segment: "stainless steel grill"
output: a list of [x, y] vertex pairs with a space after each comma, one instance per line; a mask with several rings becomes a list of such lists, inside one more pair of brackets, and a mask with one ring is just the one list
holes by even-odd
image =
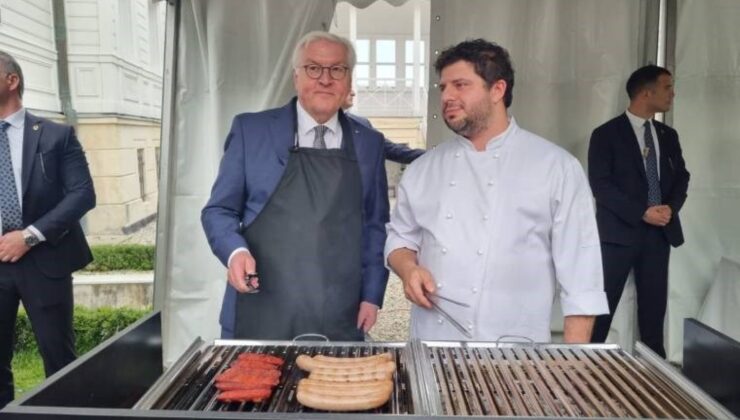
[[694, 398], [678, 388], [648, 364], [624, 352], [616, 346], [514, 345], [487, 343], [469, 343], [464, 346], [447, 343], [425, 343], [426, 356], [431, 362], [430, 373], [437, 382], [439, 400], [431, 404], [440, 408], [438, 414], [451, 415], [523, 416], [546, 417], [688, 418], [709, 418], [714, 416]]
[[[282, 342], [266, 345], [262, 342], [233, 341], [229, 342], [218, 342], [214, 345], [204, 346], [201, 342], [192, 345], [185, 362], [173, 368], [172, 374], [163, 376], [141, 400], [136, 408], [168, 410], [221, 411], [297, 413], [315, 411], [301, 405], [296, 399], [297, 382], [308, 375], [294, 363], [297, 356], [303, 354], [312, 356], [318, 354], [346, 357], [359, 357], [390, 351], [394, 357], [397, 369], [394, 375], [394, 391], [388, 403], [382, 407], [366, 413], [391, 414], [414, 414], [410, 391], [410, 380], [403, 354], [405, 343], [384, 343], [377, 345], [362, 343], [335, 343], [311, 342], [304, 345], [300, 342]], [[261, 402], [226, 403], [216, 400], [217, 391], [214, 385], [214, 378], [224, 370], [243, 352], [276, 355], [286, 360], [281, 369], [280, 382], [269, 399]]]
[[[628, 354], [615, 345], [525, 345], [510, 343], [449, 342], [365, 343], [217, 341], [211, 346], [198, 339], [175, 365], [160, 378], [134, 407], [141, 409], [270, 413], [285, 413], [284, 418], [292, 418], [291, 413], [316, 413], [296, 402], [297, 383], [308, 374], [297, 367], [295, 360], [300, 354], [354, 357], [391, 352], [396, 362], [393, 396], [384, 407], [364, 413], [389, 415], [508, 416], [591, 418], [601, 417], [636, 418], [732, 418], [728, 412], [643, 345], [637, 342], [635, 356]], [[280, 382], [269, 399], [259, 403], [224, 403], [217, 401], [214, 380], [242, 352], [264, 353], [284, 358]]]

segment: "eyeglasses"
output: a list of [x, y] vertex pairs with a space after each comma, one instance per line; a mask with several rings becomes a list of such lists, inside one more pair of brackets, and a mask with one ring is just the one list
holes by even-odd
[[343, 80], [346, 76], [350, 67], [340, 65], [330, 66], [321, 66], [317, 64], [310, 64], [302, 66], [307, 76], [312, 79], [319, 79], [323, 74], [324, 70], [328, 70], [329, 77], [334, 80]]

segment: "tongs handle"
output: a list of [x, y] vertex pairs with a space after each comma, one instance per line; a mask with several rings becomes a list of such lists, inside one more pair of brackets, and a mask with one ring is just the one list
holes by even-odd
[[451, 303], [457, 305], [468, 308], [471, 306], [469, 304], [465, 303], [440, 295], [435, 292], [428, 292], [427, 290], [426, 294], [430, 297], [435, 297], [440, 299]]
[[471, 339], [473, 338], [472, 334], [467, 330], [461, 324], [445, 311], [437, 304], [431, 300], [430, 301], [434, 310], [442, 316], [449, 322], [461, 333], [465, 336]]

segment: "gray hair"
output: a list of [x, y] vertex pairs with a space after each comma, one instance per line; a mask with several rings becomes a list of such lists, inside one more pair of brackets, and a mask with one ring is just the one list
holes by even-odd
[[313, 31], [304, 35], [297, 43], [293, 52], [292, 59], [294, 70], [300, 66], [301, 54], [305, 47], [314, 42], [322, 40], [341, 45], [345, 47], [347, 64], [351, 75], [356, 63], [356, 54], [353, 45], [348, 39], [328, 32], [320, 31]]
[[19, 77], [18, 94], [22, 98], [24, 90], [24, 79], [21, 67], [15, 59], [14, 57], [4, 51], [0, 50], [0, 71], [1, 71], [7, 74], [15, 74]]

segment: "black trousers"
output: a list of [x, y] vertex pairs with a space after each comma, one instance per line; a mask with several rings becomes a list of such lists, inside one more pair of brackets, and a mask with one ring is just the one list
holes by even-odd
[[603, 263], [605, 291], [608, 299], [609, 314], [597, 316], [591, 341], [595, 343], [604, 343], [608, 334], [613, 316], [623, 292], [630, 270], [634, 270], [634, 275], [637, 298], [638, 324], [640, 340], [662, 357], [666, 356], [664, 345], [664, 321], [667, 304], [668, 276], [668, 266], [670, 251], [670, 246], [661, 228], [645, 225], [643, 235], [637, 244], [630, 246], [602, 242], [601, 246]]
[[45, 373], [47, 377], [59, 370], [75, 359], [75, 342], [72, 319], [73, 313], [72, 276], [64, 278], [49, 278], [44, 276], [30, 259], [25, 258], [14, 264], [0, 263], [0, 409], [14, 399], [14, 391], [13, 376], [11, 368], [17, 313], [21, 300], [28, 315], [44, 363]]

